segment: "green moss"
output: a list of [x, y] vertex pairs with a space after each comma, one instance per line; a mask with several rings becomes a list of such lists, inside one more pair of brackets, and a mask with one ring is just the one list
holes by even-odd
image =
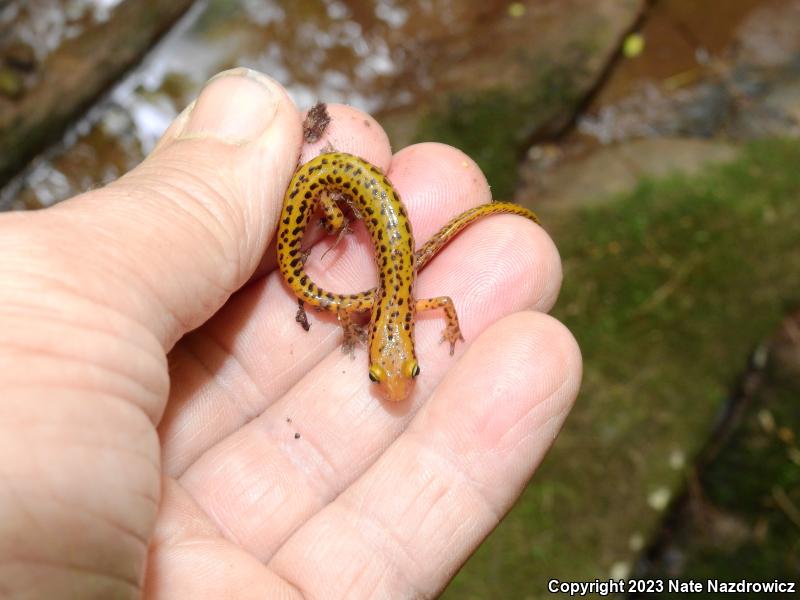
[[[685, 478], [685, 467], [703, 447], [729, 391], [747, 364], [748, 355], [762, 338], [773, 331], [789, 307], [800, 305], [800, 141], [765, 141], [748, 146], [734, 163], [710, 168], [698, 177], [675, 177], [642, 183], [635, 191], [602, 206], [540, 215], [562, 251], [565, 275], [563, 290], [555, 314], [576, 334], [586, 362], [581, 396], [554, 448], [514, 510], [450, 585], [449, 597], [545, 597], [548, 579], [585, 580], [610, 577], [612, 567], [633, 566], [641, 540], [648, 541], [660, 525], [661, 514], [647, 502], [658, 489], [678, 494]], [[720, 475], [730, 490], [735, 490], [741, 481], [733, 474]]]
[[497, 198], [509, 198], [514, 188], [518, 163], [522, 154], [530, 145], [531, 138], [545, 126], [556, 121], [563, 122], [581, 97], [579, 82], [586, 75], [577, 65], [585, 64], [584, 60], [574, 59], [567, 66], [546, 58], [520, 59], [532, 79], [517, 87], [506, 86], [474, 91], [449, 94], [421, 119], [414, 141], [438, 141], [458, 147], [474, 159], [484, 172]]
[[682, 557], [679, 575], [683, 579], [737, 581], [745, 574], [749, 580], [768, 581], [794, 581], [800, 569], [800, 522], [797, 515], [800, 504], [800, 470], [797, 463], [800, 422], [800, 371], [784, 369], [773, 361], [768, 367], [755, 398], [750, 398], [741, 422], [713, 462], [701, 472], [698, 483], [702, 492], [693, 495], [674, 519], [643, 577], [660, 578], [675, 574], [674, 556]]
[[0, 66], [0, 95], [15, 99], [21, 97], [24, 92], [24, 84], [21, 76], [15, 71], [9, 68], [3, 67]]

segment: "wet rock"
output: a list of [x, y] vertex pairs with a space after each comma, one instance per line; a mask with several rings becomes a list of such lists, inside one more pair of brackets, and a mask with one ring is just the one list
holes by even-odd
[[735, 61], [761, 67], [779, 67], [787, 64], [791, 57], [800, 55], [800, 0], [787, 0], [783, 2], [767, 3], [753, 12], [738, 28], [735, 45]]
[[561, 131], [572, 119], [577, 108], [595, 86], [618, 47], [624, 34], [641, 13], [644, 3], [636, 0], [618, 1], [570, 0], [566, 2], [529, 1], [517, 4], [516, 17], [507, 12], [495, 12], [485, 17], [477, 36], [464, 36], [457, 32], [433, 41], [426, 47], [429, 76], [436, 84], [436, 93], [403, 110], [394, 110], [381, 118], [396, 146], [402, 146], [412, 141], [437, 140], [457, 146], [474, 158], [484, 170], [498, 197], [508, 196], [513, 188], [518, 160], [532, 141]]
[[796, 129], [800, 124], [800, 76], [792, 81], [787, 81], [773, 89], [764, 99], [764, 103], [767, 108], [773, 111], [786, 116], [791, 121]]
[[34, 49], [29, 45], [23, 42], [17, 41], [4, 48], [2, 52], [4, 62], [10, 67], [17, 70], [25, 72], [30, 72], [35, 69], [37, 62]]
[[[59, 139], [67, 127], [103, 92], [147, 51], [158, 37], [192, 4], [192, 0], [128, 0], [117, 5], [109, 19], [93, 19], [73, 39], [66, 35], [58, 47], [48, 54], [36, 71], [34, 79], [24, 87], [24, 96], [20, 87], [21, 81], [6, 74], [3, 81], [4, 94], [0, 96], [0, 186], [47, 144]], [[16, 62], [17, 68], [29, 66], [31, 60], [24, 50], [18, 49], [11, 60]], [[51, 10], [60, 15], [61, 7], [56, 3]]]
[[728, 161], [735, 157], [738, 150], [736, 145], [728, 142], [683, 138], [652, 138], [635, 140], [597, 148], [582, 155], [554, 160], [540, 168], [541, 161], [527, 160], [522, 172], [522, 184], [516, 200], [534, 210], [545, 205], [554, 209], [572, 209], [578, 206], [610, 201], [616, 195], [633, 189], [643, 178], [658, 177], [674, 173], [694, 174], [712, 163]]

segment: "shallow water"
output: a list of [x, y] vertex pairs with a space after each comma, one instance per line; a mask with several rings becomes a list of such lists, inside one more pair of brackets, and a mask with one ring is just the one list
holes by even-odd
[[[141, 161], [176, 114], [197, 95], [205, 81], [217, 71], [242, 65], [266, 72], [286, 86], [296, 103], [304, 109], [318, 100], [349, 103], [379, 116], [400, 113], [439, 93], [449, 65], [466, 62], [478, 46], [485, 49], [492, 23], [523, 11], [535, 12], [557, 30], [561, 6], [556, 0], [516, 3], [493, 0], [481, 3], [446, 0], [207, 0], [198, 2], [184, 19], [151, 51], [144, 61], [72, 128], [61, 143], [38, 158], [28, 170], [0, 192], [0, 208], [40, 208], [115, 179]], [[764, 86], [736, 68], [744, 58], [751, 62], [786, 62], [799, 33], [779, 11], [798, 4], [798, 0], [732, 0], [721, 5], [683, 0], [662, 0], [653, 5], [640, 31], [646, 45], [639, 56], [619, 60], [579, 119], [576, 134], [566, 140], [583, 146], [651, 135], [714, 135], [719, 115], [736, 108], [738, 86]], [[0, 5], [0, 49], [13, 43], [33, 46], [36, 60], [43, 60], [64, 40], [79, 34], [87, 23], [113, 18], [113, 8], [121, 0], [11, 0]], [[779, 119], [768, 127], [784, 127]]]
[[[69, 133], [61, 145], [38, 159], [27, 173], [7, 186], [0, 198], [0, 207], [35, 208], [49, 205], [82, 190], [109, 182], [140, 162], [172, 119], [197, 95], [205, 81], [218, 70], [244, 65], [268, 73], [286, 86], [298, 106], [306, 108], [318, 100], [344, 102], [374, 113], [414, 104], [422, 95], [434, 93], [434, 77], [430, 75], [436, 58], [449, 39], [478, 35], [487, 18], [505, 13], [507, 2], [464, 3], [451, 0], [348, 0], [300, 0], [291, 3], [268, 0], [211, 0], [197, 3], [183, 21], [150, 53], [144, 62], [122, 82]], [[49, 31], [44, 49], [52, 51], [62, 39], [80, 32], [55, 0], [49, 0], [24, 11], [18, 1], [6, 8], [5, 19], [24, 40], [32, 39], [33, 32]], [[69, 10], [86, 18], [107, 18], [116, 0], [82, 1]]]

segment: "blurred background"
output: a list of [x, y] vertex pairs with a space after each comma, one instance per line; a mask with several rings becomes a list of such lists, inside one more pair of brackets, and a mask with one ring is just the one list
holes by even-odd
[[35, 210], [114, 179], [140, 162], [175, 115], [196, 96], [205, 80], [219, 70], [243, 64], [266, 72], [285, 85], [301, 109], [321, 101], [349, 103], [373, 113], [389, 132], [395, 149], [416, 141], [437, 140], [455, 145], [478, 160], [499, 198], [509, 198], [535, 209], [561, 249], [565, 270], [564, 290], [554, 313], [574, 331], [586, 358], [585, 381], [579, 401], [556, 445], [515, 508], [448, 587], [445, 598], [546, 598], [548, 581], [667, 577], [756, 581], [798, 580], [800, 571], [800, 90], [800, 0], [462, 0], [0, 0], [0, 210]]

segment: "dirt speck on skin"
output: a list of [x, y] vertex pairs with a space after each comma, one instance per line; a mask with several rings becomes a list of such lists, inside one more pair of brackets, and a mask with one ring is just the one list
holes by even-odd
[[331, 118], [327, 110], [327, 105], [322, 102], [317, 102], [308, 112], [303, 124], [303, 134], [305, 142], [312, 143], [319, 141], [330, 123]]
[[300, 439], [301, 436], [299, 432], [296, 432], [294, 435], [294, 439]]
[[371, 123], [366, 119], [364, 119], [363, 122], [366, 128], [371, 128]]

